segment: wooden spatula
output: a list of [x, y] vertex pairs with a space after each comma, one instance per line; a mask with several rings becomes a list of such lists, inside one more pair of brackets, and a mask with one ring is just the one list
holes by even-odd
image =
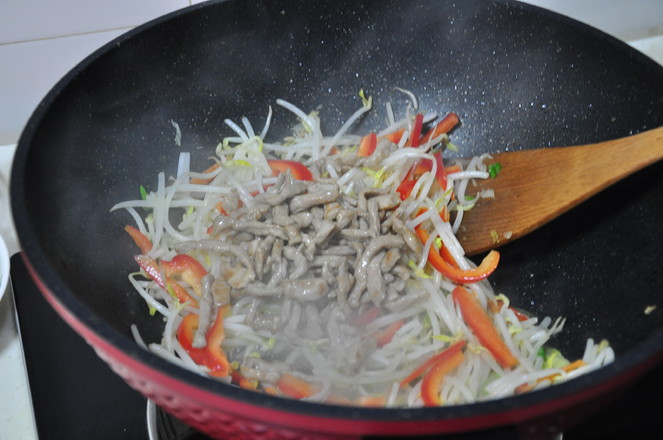
[[587, 145], [527, 150], [495, 154], [488, 163], [499, 162], [503, 167], [496, 177], [478, 181], [477, 190], [491, 188], [495, 191], [495, 199], [480, 199], [474, 208], [466, 212], [457, 235], [467, 254], [473, 255], [498, 247], [521, 237], [548, 222], [619, 180], [663, 158], [663, 126], [633, 136]]

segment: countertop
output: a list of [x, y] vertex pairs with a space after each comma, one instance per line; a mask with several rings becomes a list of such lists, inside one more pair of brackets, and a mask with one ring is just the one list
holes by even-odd
[[[137, 3], [130, 0], [96, 0], [82, 3], [75, 0], [56, 0], [46, 3], [35, 0], [26, 0], [19, 2], [3, 2], [0, 6], [0, 56], [3, 66], [0, 73], [0, 234], [6, 242], [11, 256], [20, 250], [12, 224], [9, 206], [8, 187], [12, 156], [22, 128], [30, 114], [40, 100], [62, 75], [95, 49], [135, 26], [165, 13], [200, 2], [192, 0], [145, 0]], [[663, 64], [663, 3], [659, 0], [633, 0], [629, 2], [618, 0], [532, 0], [527, 2], [553, 10], [585, 22], [619, 38]], [[19, 334], [15, 322], [15, 312], [12, 295], [9, 291], [0, 302], [0, 422], [0, 440], [37, 439]], [[30, 25], [25, 24], [30, 16]]]

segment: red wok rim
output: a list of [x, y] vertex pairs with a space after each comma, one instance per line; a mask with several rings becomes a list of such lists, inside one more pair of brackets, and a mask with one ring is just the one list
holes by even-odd
[[33, 262], [29, 256], [36, 253], [30, 251], [21, 253], [31, 276], [42, 294], [62, 319], [98, 351], [101, 357], [121, 365], [137, 377], [146, 378], [157, 387], [197, 402], [211, 410], [238, 416], [248, 416], [259, 422], [292, 429], [348, 435], [375, 434], [403, 435], [459, 432], [522, 424], [578, 406], [626, 387], [662, 360], [663, 331], [658, 331], [630, 351], [619, 356], [614, 363], [591, 373], [546, 389], [517, 396], [471, 404], [434, 408], [397, 409], [393, 408], [363, 408], [316, 404], [275, 397], [242, 389], [208, 379], [174, 365], [138, 347], [132, 340], [103, 324], [80, 303], [69, 290], [57, 283], [47, 281], [56, 279], [49, 269], [38, 262]]

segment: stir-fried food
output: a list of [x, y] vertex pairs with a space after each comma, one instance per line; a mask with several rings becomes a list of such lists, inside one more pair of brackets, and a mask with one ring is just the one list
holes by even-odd
[[[162, 341], [144, 344], [136, 327], [132, 329], [138, 341], [154, 353], [196, 372], [246, 388], [284, 397], [347, 405], [412, 406], [457, 404], [507, 396], [539, 388], [588, 372], [612, 361], [614, 355], [607, 342], [588, 341], [583, 358], [570, 362], [549, 345], [550, 338], [562, 331], [565, 320], [529, 316], [510, 305], [508, 297], [494, 292], [487, 279], [499, 264], [499, 253], [491, 250], [478, 265], [466, 258], [456, 236], [464, 215], [482, 197], [500, 197], [487, 191], [470, 196], [467, 190], [473, 180], [495, 177], [499, 170], [486, 168], [480, 156], [466, 162], [444, 163], [443, 150], [454, 147], [448, 135], [461, 121], [453, 112], [438, 120], [436, 114], [419, 112], [415, 97], [399, 121], [387, 103], [387, 128], [361, 136], [348, 134], [352, 125], [373, 106], [361, 93], [362, 105], [332, 137], [323, 135], [318, 112], [306, 113], [284, 100], [276, 103], [299, 118], [291, 136], [273, 144], [266, 141], [273, 113], [271, 107], [261, 134], [244, 117], [239, 125], [227, 119], [236, 136], [224, 138], [217, 148], [213, 164], [203, 172], [191, 172], [188, 153], [181, 153], [177, 174], [168, 179], [160, 172], [155, 190], [141, 188], [142, 199], [120, 203], [113, 209], [126, 208], [136, 223], [125, 228], [140, 252], [134, 257], [140, 269], [128, 278], [153, 315], [161, 315], [165, 323]], [[178, 143], [182, 135], [175, 123]]]

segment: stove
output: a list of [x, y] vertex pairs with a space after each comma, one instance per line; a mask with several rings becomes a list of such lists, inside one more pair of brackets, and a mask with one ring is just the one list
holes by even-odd
[[[82, 439], [109, 440], [127, 439], [174, 440], [203, 440], [207, 438], [156, 408], [140, 394], [131, 388], [98, 357], [92, 348], [61, 319], [45, 300], [33, 283], [19, 254], [15, 254], [11, 260], [11, 278], [37, 431], [40, 440]], [[153, 422], [148, 423], [147, 414], [152, 416]]]
[[[92, 439], [207, 440], [206, 436], [197, 432], [158, 408], [129, 386], [95, 355], [95, 351], [61, 319], [44, 299], [32, 281], [19, 253], [11, 258], [11, 278], [37, 431], [40, 440], [59, 439], [77, 440]], [[663, 393], [663, 365], [641, 377], [638, 383], [595, 415], [573, 429], [554, 437], [566, 440], [620, 438], [659, 439], [663, 431], [660, 398]], [[488, 432], [452, 436], [448, 439], [469, 440], [479, 438], [513, 438], [500, 429], [499, 434]]]

